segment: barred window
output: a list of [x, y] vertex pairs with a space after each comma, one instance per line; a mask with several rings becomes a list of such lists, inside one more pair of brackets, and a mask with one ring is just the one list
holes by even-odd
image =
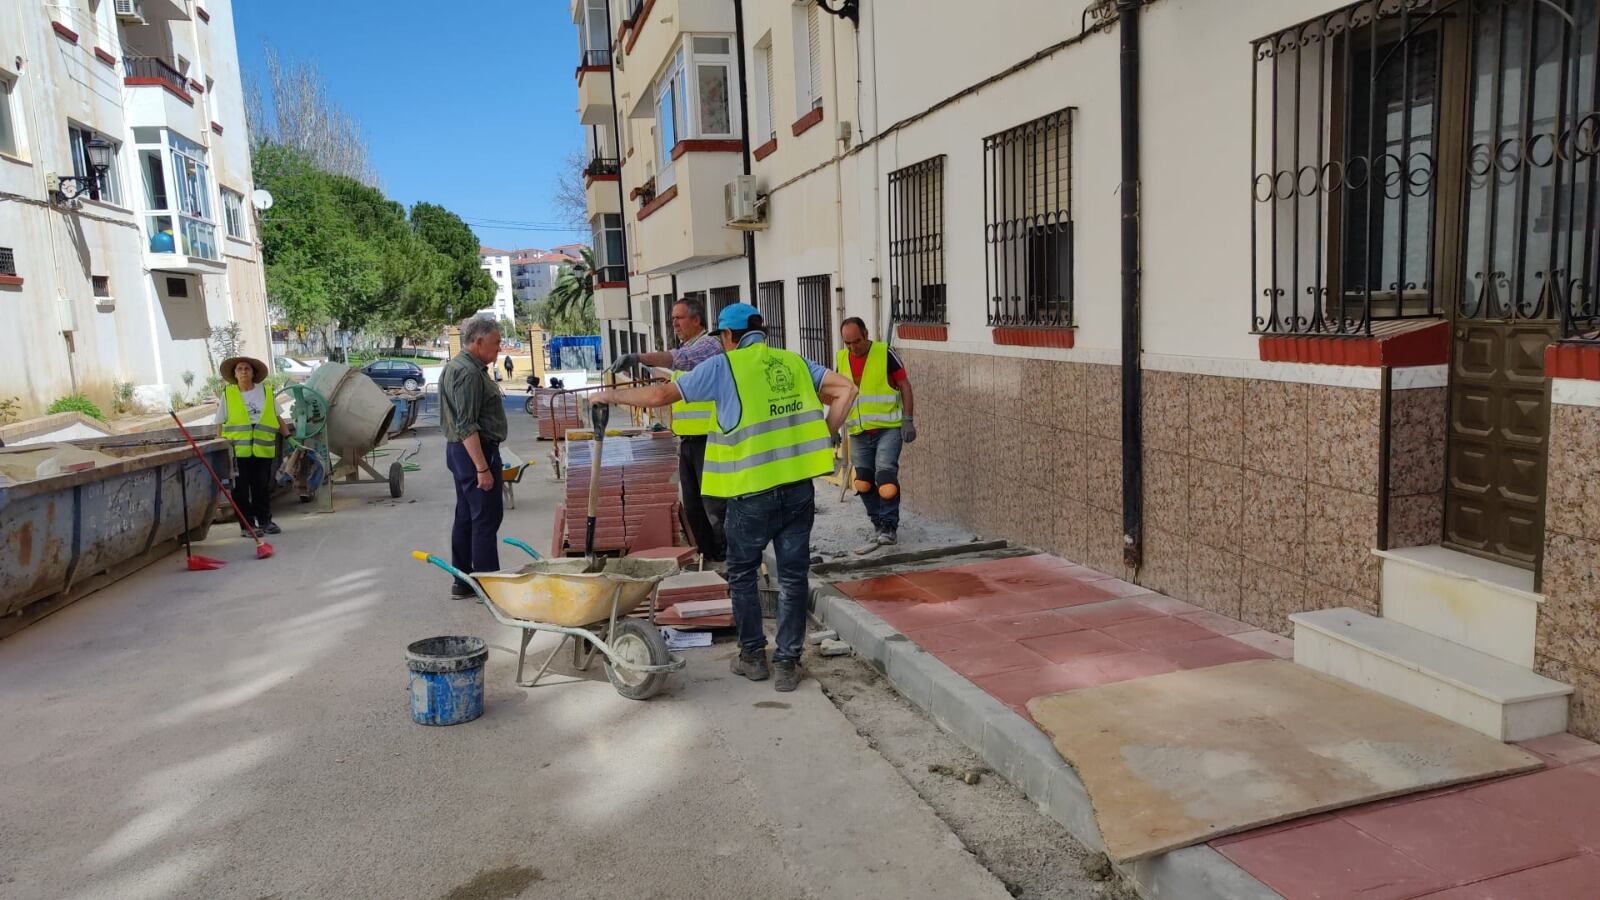
[[708, 311], [709, 320], [715, 323], [723, 309], [740, 302], [740, 289], [736, 286], [712, 288], [710, 294], [710, 307]]
[[985, 139], [984, 185], [987, 247], [986, 268], [989, 301], [988, 322], [991, 326], [1072, 326], [1073, 228], [1071, 209], [1071, 151], [1074, 108], [1067, 108], [989, 137]]
[[775, 347], [786, 348], [784, 296], [784, 281], [770, 281], [761, 283], [758, 288], [757, 299], [757, 306], [764, 320], [768, 344]]
[[944, 247], [944, 184], [945, 156], [940, 155], [890, 173], [888, 220], [892, 308], [896, 322], [947, 323]]
[[0, 247], [0, 275], [16, 277], [17, 273], [13, 249], [8, 247]]
[[832, 361], [833, 333], [830, 304], [830, 285], [831, 279], [829, 275], [817, 275], [797, 278], [797, 289], [799, 312], [799, 353], [809, 359], [822, 365], [830, 365]]

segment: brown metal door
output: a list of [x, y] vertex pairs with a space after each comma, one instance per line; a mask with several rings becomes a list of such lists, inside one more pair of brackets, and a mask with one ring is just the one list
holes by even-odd
[[1543, 363], [1545, 347], [1556, 338], [1553, 322], [1457, 320], [1452, 359], [1444, 540], [1454, 547], [1525, 566], [1533, 566], [1541, 549], [1549, 407]]

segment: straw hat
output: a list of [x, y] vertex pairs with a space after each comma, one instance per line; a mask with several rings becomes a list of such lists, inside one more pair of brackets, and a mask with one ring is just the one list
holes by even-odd
[[265, 363], [258, 359], [246, 356], [235, 356], [224, 360], [220, 367], [220, 375], [228, 383], [237, 385], [237, 378], [235, 372], [238, 364], [242, 362], [250, 363], [254, 371], [254, 383], [260, 384], [268, 377], [269, 371]]

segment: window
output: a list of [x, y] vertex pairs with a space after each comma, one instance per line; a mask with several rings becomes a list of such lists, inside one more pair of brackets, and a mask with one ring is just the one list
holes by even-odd
[[94, 174], [88, 144], [97, 138], [111, 144], [111, 163], [98, 183], [91, 184], [87, 194], [93, 200], [114, 205], [122, 205], [119, 170], [120, 155], [120, 145], [108, 137], [89, 129], [69, 124], [69, 135], [73, 172], [76, 177], [87, 178]]
[[91, 278], [93, 297], [100, 299], [105, 299], [111, 297], [109, 282], [109, 276], [103, 275], [92, 275]]
[[774, 64], [770, 33], [755, 49], [756, 57], [754, 71], [757, 80], [756, 95], [761, 98], [756, 112], [755, 133], [753, 139], [765, 142], [777, 138], [777, 121], [775, 101], [775, 89]]
[[764, 320], [769, 345], [786, 349], [785, 320], [785, 313], [783, 301], [784, 289], [784, 281], [771, 281], [761, 283], [758, 288], [756, 304]]
[[712, 322], [717, 320], [722, 310], [729, 306], [740, 302], [740, 289], [736, 286], [712, 288], [710, 294], [710, 307], [707, 313], [708, 317]]
[[822, 25], [816, 4], [812, 3], [802, 7], [793, 7], [793, 22], [796, 98], [796, 111], [798, 116], [822, 105]]
[[1073, 227], [1071, 209], [1071, 151], [1073, 108], [1067, 108], [984, 139], [984, 181], [987, 297], [989, 326], [1065, 327], [1073, 325]]
[[676, 183], [671, 174], [672, 152], [678, 142], [687, 139], [728, 139], [738, 137], [739, 110], [734, 89], [736, 82], [731, 38], [724, 35], [688, 35], [654, 88], [658, 160], [658, 193]]
[[17, 277], [17, 272], [14, 253], [13, 249], [8, 247], [0, 247], [0, 276]]
[[657, 188], [658, 192], [664, 191], [674, 183], [671, 177], [672, 152], [684, 132], [686, 96], [684, 86], [683, 52], [681, 48], [674, 59], [674, 63], [656, 87], [656, 129], [658, 140], [658, 164], [660, 173]]
[[247, 239], [245, 227], [246, 217], [243, 207], [244, 201], [243, 195], [230, 189], [222, 188], [222, 196], [227, 234], [232, 237], [240, 239]]
[[594, 277], [597, 283], [606, 284], [624, 282], [626, 277], [625, 257], [623, 243], [622, 216], [615, 214], [604, 214], [598, 218], [597, 227], [593, 235], [597, 271]]
[[944, 171], [945, 157], [941, 155], [889, 173], [888, 221], [892, 308], [896, 322], [946, 323], [946, 287], [944, 269]]
[[186, 278], [180, 277], [168, 277], [165, 279], [166, 285], [166, 293], [169, 298], [185, 299], [189, 297], [188, 282]]
[[580, 31], [580, 66], [606, 66], [611, 64], [610, 36], [607, 32], [607, 17], [606, 0], [585, 0], [584, 9], [584, 21]]
[[14, 82], [6, 77], [0, 75], [0, 153], [15, 156], [19, 154], [19, 142], [11, 108], [11, 96]]
[[149, 210], [146, 220], [149, 249], [151, 253], [176, 253], [209, 260], [220, 260], [211, 197], [212, 188], [206, 148], [169, 129], [135, 128], [135, 133], [146, 204]]
[[830, 295], [830, 276], [825, 275], [798, 277], [797, 286], [799, 309], [799, 352], [808, 359], [823, 365], [832, 365], [833, 330], [831, 320]]

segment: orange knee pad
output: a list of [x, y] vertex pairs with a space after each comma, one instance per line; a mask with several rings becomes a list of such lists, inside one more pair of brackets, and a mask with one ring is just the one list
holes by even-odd
[[873, 486], [871, 482], [857, 478], [853, 483], [854, 489], [859, 493], [865, 493], [871, 490]]
[[891, 483], [887, 483], [879, 486], [878, 491], [879, 496], [884, 499], [894, 499], [898, 494], [898, 485]]

